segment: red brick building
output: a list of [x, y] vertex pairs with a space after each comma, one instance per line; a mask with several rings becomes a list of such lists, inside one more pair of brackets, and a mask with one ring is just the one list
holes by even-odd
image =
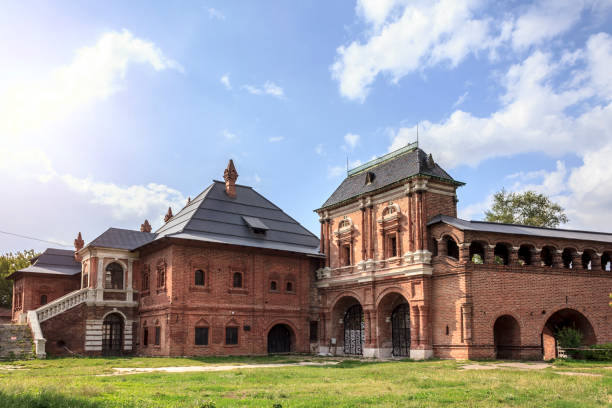
[[612, 290], [612, 234], [467, 221], [456, 218], [457, 188], [464, 184], [455, 180], [417, 146], [411, 145], [351, 170], [343, 182], [317, 212], [321, 222], [320, 240], [251, 188], [235, 184], [238, 175], [231, 160], [224, 174], [225, 182], [216, 181], [175, 215], [169, 209], [165, 224], [153, 234], [147, 220], [138, 231], [111, 228], [85, 246], [80, 236], [75, 241], [76, 252], [49, 249], [29, 267], [14, 274], [13, 321], [29, 321], [40, 353], [62, 354], [70, 351], [84, 354], [127, 353], [165, 356], [247, 354], [294, 352], [374, 357], [523, 358], [551, 358], [556, 355], [555, 330], [568, 325], [582, 331], [585, 344], [612, 342], [612, 310], [608, 305], [608, 295]]

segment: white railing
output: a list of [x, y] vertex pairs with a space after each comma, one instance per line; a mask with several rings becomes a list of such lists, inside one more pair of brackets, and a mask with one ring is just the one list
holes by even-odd
[[89, 288], [85, 288], [67, 294], [44, 305], [35, 310], [39, 322], [41, 323], [62, 313], [65, 311], [89, 300], [95, 300], [95, 291]]
[[36, 311], [27, 311], [27, 322], [31, 330], [35, 347], [36, 358], [46, 358], [45, 344], [46, 346], [46, 340], [43, 336], [42, 332]]

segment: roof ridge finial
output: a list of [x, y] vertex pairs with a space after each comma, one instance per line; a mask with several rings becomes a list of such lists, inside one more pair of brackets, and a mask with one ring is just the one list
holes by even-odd
[[172, 210], [170, 206], [168, 209], [168, 211], [164, 217], [164, 222], [168, 222], [173, 216]]
[[78, 232], [78, 235], [74, 242], [75, 251], [78, 251], [84, 247], [84, 240], [83, 240], [81, 232]]
[[148, 220], [146, 219], [145, 219], [143, 224], [141, 225], [140, 230], [141, 232], [145, 232], [150, 233], [152, 230], [152, 228]]
[[226, 193], [229, 197], [234, 198], [236, 197], [236, 191], [235, 184], [238, 177], [238, 174], [232, 159], [230, 159], [227, 167], [224, 172], [224, 178], [226, 186]]

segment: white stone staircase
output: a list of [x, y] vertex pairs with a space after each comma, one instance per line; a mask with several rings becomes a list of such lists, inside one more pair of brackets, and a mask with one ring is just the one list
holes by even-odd
[[46, 358], [45, 346], [46, 340], [43, 335], [40, 325], [41, 323], [85, 302], [95, 300], [95, 290], [89, 288], [86, 288], [71, 292], [42, 306], [35, 310], [27, 311], [27, 322], [31, 329], [35, 346], [35, 353], [37, 358]]

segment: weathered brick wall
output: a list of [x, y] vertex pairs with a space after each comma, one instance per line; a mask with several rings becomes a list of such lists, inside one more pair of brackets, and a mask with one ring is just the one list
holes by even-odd
[[[142, 344], [142, 332], [145, 322], [149, 328], [148, 345], [139, 344], [139, 353], [149, 355], [208, 355], [231, 354], [267, 354], [267, 333], [274, 324], [285, 324], [291, 328], [294, 336], [293, 351], [309, 352], [308, 334], [309, 290], [316, 265], [304, 256], [257, 249], [195, 243], [191, 245], [173, 245], [142, 257], [141, 264], [153, 263], [162, 255], [168, 263], [167, 290], [164, 296], [156, 294], [142, 295], [140, 303], [140, 330], [139, 339]], [[209, 344], [205, 346], [195, 345], [195, 326], [209, 327]], [[227, 326], [238, 327], [238, 345], [225, 345], [225, 330]], [[235, 272], [243, 273], [243, 288], [234, 288], [232, 279]], [[195, 270], [203, 270], [205, 274], [205, 286], [195, 285]], [[161, 343], [158, 347], [154, 345], [155, 322], [161, 326]], [[277, 281], [277, 291], [270, 290], [270, 280]], [[291, 282], [292, 290], [287, 290], [287, 282]]]
[[47, 295], [47, 303], [64, 295], [80, 288], [80, 274], [72, 276], [31, 274], [24, 274], [14, 282], [15, 288], [15, 293], [22, 289], [23, 302], [23, 306], [21, 310], [15, 311], [15, 302], [13, 302], [13, 320], [16, 321], [21, 313], [25, 313], [29, 310], [34, 310], [41, 306], [41, 295]]

